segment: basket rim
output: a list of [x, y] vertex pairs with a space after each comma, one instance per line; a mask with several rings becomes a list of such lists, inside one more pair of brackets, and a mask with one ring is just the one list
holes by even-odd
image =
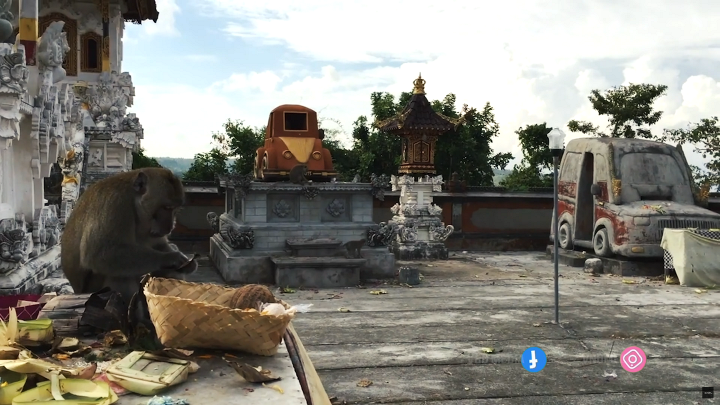
[[[178, 301], [182, 301], [201, 306], [216, 309], [241, 313], [256, 313], [260, 316], [267, 317], [280, 320], [293, 319], [293, 315], [284, 315], [280, 316], [274, 315], [264, 315], [259, 311], [255, 310], [255, 312], [246, 309], [230, 308], [230, 307], [217, 304], [198, 301], [188, 298], [160, 294], [156, 294], [148, 291], [148, 284], [156, 280], [172, 280], [170, 281], [191, 286], [206, 285], [211, 283], [198, 283], [188, 282], [184, 280], [158, 277], [151, 277], [143, 287], [143, 292], [146, 298], [151, 297], [160, 297]], [[289, 304], [282, 300], [278, 299], [277, 301], [287, 309], [291, 307]], [[235, 288], [218, 285], [220, 288], [231, 291], [235, 289]]]

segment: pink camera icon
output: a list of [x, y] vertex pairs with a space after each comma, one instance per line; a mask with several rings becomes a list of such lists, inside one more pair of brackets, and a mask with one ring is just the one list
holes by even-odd
[[621, 365], [626, 371], [631, 372], [637, 372], [643, 369], [646, 363], [646, 355], [642, 349], [633, 346], [625, 349], [622, 353], [620, 359]]

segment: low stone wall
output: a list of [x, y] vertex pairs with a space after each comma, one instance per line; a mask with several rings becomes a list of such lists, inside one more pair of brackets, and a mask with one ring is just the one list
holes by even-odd
[[[465, 192], [443, 192], [434, 195], [434, 203], [443, 208], [442, 219], [445, 224], [453, 224], [455, 231], [446, 242], [449, 250], [488, 251], [521, 251], [532, 250], [543, 251], [548, 243], [553, 205], [552, 190], [537, 190], [530, 192], [505, 192], [501, 188], [487, 187], [477, 187]], [[224, 194], [218, 193], [215, 183], [185, 183], [188, 205], [179, 215], [178, 224], [172, 236], [173, 240], [182, 240], [192, 242], [198, 245], [208, 243], [213, 232], [206, 220], [207, 213], [212, 212], [222, 213], [225, 202]], [[372, 221], [376, 223], [388, 221], [392, 216], [390, 208], [400, 200], [397, 192], [386, 191], [384, 201], [375, 199], [372, 214]], [[720, 214], [720, 195], [712, 194], [710, 200], [709, 209]]]

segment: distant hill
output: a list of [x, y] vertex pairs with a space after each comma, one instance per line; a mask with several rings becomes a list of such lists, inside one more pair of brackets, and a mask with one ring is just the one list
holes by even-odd
[[193, 158], [179, 158], [161, 157], [157, 157], [156, 160], [164, 167], [173, 171], [176, 175], [180, 176], [189, 169], [193, 161]]
[[494, 169], [493, 183], [495, 186], [499, 186], [500, 181], [503, 179], [513, 171], [511, 170], [504, 170]]

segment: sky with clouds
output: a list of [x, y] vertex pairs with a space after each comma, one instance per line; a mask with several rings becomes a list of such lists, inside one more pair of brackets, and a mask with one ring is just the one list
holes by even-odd
[[[145, 129], [144, 147], [149, 156], [192, 157], [211, 148], [211, 134], [229, 119], [240, 119], [253, 126], [265, 125], [269, 111], [278, 105], [296, 103], [313, 108], [323, 117], [339, 120], [349, 141], [353, 121], [360, 115], [370, 115], [370, 94], [375, 91], [399, 92], [412, 90], [412, 82], [421, 71], [430, 100], [455, 92], [459, 104], [480, 107], [490, 101], [502, 132], [493, 144], [494, 150], [522, 156], [515, 130], [524, 125], [544, 122], [563, 129], [573, 139], [565, 124], [571, 119], [588, 120], [601, 125], [604, 121], [593, 112], [587, 97], [591, 90], [632, 83], [666, 84], [668, 93], [655, 106], [666, 113], [656, 129], [679, 127], [720, 113], [720, 30], [720, 2], [713, 0], [674, 1], [670, 0], [512, 0], [502, 2], [455, 0], [434, 1], [418, 0], [302, 0], [202, 0], [157, 0], [160, 17], [156, 24], [126, 25], [123, 70], [131, 73], [136, 87], [135, 105], [130, 110], [138, 114]], [[688, 153], [691, 164], [702, 162], [698, 155]]]

